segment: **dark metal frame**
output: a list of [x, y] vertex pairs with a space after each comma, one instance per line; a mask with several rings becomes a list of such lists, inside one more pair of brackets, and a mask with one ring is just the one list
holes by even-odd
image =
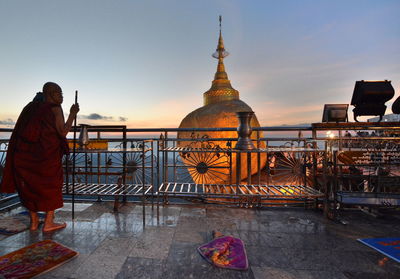
[[[338, 160], [336, 151], [346, 150], [350, 141], [354, 143], [361, 138], [346, 138], [342, 134], [344, 130], [357, 131], [380, 131], [396, 133], [400, 132], [400, 123], [384, 123], [320, 123], [307, 127], [262, 127], [253, 129], [257, 134], [256, 149], [249, 151], [239, 151], [229, 148], [225, 151], [231, 155], [235, 153], [250, 158], [249, 154], [256, 154], [257, 160], [257, 168], [260, 169], [260, 158], [264, 154], [268, 157], [280, 152], [297, 152], [311, 157], [313, 162], [304, 160], [305, 167], [314, 180], [314, 186], [318, 182], [320, 192], [316, 195], [309, 194], [307, 198], [303, 197], [294, 200], [297, 204], [303, 202], [307, 203], [324, 201], [326, 211], [334, 209], [338, 206], [352, 206], [356, 204], [347, 204], [343, 198], [345, 194], [339, 190], [344, 167]], [[151, 170], [152, 186], [151, 191], [140, 191], [133, 194], [134, 197], [141, 197], [144, 205], [149, 198], [159, 198], [163, 196], [172, 197], [181, 197], [190, 201], [201, 201], [233, 204], [243, 206], [277, 205], [276, 201], [282, 199], [289, 201], [289, 197], [280, 191], [276, 191], [280, 196], [265, 195], [266, 199], [259, 194], [266, 190], [265, 186], [287, 186], [268, 183], [264, 184], [261, 177], [266, 174], [259, 171], [256, 176], [248, 178], [245, 184], [237, 182], [242, 180], [238, 171], [238, 177], [231, 177], [230, 183], [217, 186], [222, 189], [227, 187], [233, 189], [229, 194], [226, 190], [221, 190], [221, 194], [216, 191], [205, 191], [207, 195], [203, 194], [194, 195], [192, 191], [170, 191], [166, 183], [173, 183], [178, 187], [188, 187], [177, 181], [171, 181], [165, 168], [171, 167], [167, 160], [167, 154], [172, 152], [174, 157], [179, 156], [179, 150], [170, 150], [166, 148], [176, 148], [176, 139], [170, 136], [179, 131], [189, 131], [193, 132], [208, 131], [234, 131], [236, 128], [208, 128], [174, 129], [170, 128], [160, 129], [128, 129], [124, 126], [91, 126], [88, 132], [97, 132], [98, 138], [105, 133], [123, 133], [119, 138], [106, 137], [102, 138], [111, 143], [121, 143], [120, 153], [122, 157], [122, 165], [126, 167], [126, 152], [127, 144], [132, 141], [143, 142], [142, 148], [136, 152], [147, 154], [151, 152], [151, 163], [140, 167], [143, 173], [147, 168]], [[264, 138], [261, 133], [266, 131], [271, 132], [282, 131], [299, 132], [299, 136], [280, 138]], [[373, 147], [377, 141], [387, 140], [397, 142], [397, 137], [381, 137], [374, 137], [362, 138], [365, 143]], [[132, 133], [162, 133], [161, 139], [156, 135], [139, 138], [127, 136]], [[199, 140], [216, 141], [221, 140], [235, 142], [236, 138], [216, 139], [178, 139], [188, 141]], [[320, 134], [329, 131], [337, 131], [337, 137], [332, 139]], [[368, 192], [351, 191], [351, 197], [358, 195], [362, 197], [372, 195]], [[300, 132], [313, 133], [309, 138], [300, 136]], [[266, 176], [274, 171], [267, 163]], [[374, 193], [378, 196], [386, 195], [385, 189]], [[13, 129], [0, 129], [0, 133], [10, 133]], [[113, 192], [111, 196], [124, 196], [123, 192]], [[268, 147], [264, 149], [260, 148], [260, 142], [265, 142]], [[378, 176], [377, 181], [382, 182], [387, 178], [383, 176]], [[279, 142], [284, 142], [284, 149], [279, 149]], [[122, 174], [120, 184], [126, 184]], [[151, 144], [149, 150], [145, 149], [146, 144]], [[82, 191], [78, 184], [76, 193]], [[214, 149], [206, 152], [222, 152]], [[392, 197], [397, 198], [398, 193], [394, 192]], [[311, 186], [306, 184], [293, 186]], [[378, 206], [388, 206], [387, 203]], [[247, 169], [251, 168], [249, 162]], [[209, 184], [209, 188], [215, 186]], [[372, 204], [366, 206], [377, 206]], [[239, 160], [239, 165], [243, 161]]]

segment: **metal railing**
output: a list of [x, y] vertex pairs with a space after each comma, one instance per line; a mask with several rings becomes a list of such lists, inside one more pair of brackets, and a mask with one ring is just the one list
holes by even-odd
[[[370, 154], [389, 153], [392, 159], [400, 152], [398, 137], [394, 136], [400, 129], [398, 123], [391, 124], [361, 123], [319, 123], [304, 127], [300, 126], [262, 127], [253, 129], [256, 150], [240, 151], [233, 149], [237, 138], [214, 137], [216, 132], [227, 131], [235, 132], [237, 128], [162, 128], [130, 129], [123, 126], [89, 126], [88, 131], [92, 142], [106, 143], [107, 148], [79, 149], [74, 158], [64, 158], [65, 176], [64, 194], [68, 197], [73, 194], [94, 197], [99, 200], [104, 196], [121, 197], [125, 200], [155, 200], [168, 202], [177, 198], [192, 202], [207, 202], [248, 206], [308, 204], [323, 200], [327, 203], [346, 205], [398, 206], [399, 180], [398, 162], [393, 160], [377, 161], [370, 158], [367, 165], [359, 161], [345, 161], [344, 156], [351, 156], [355, 160], [362, 152]], [[0, 129], [0, 169], [4, 165], [8, 139], [13, 129]], [[191, 132], [193, 136], [186, 138], [177, 138], [179, 132]], [[71, 160], [75, 160], [74, 182], [71, 177]], [[353, 187], [356, 180], [365, 187]], [[371, 134], [367, 137], [359, 135], [365, 131]], [[352, 137], [342, 134], [345, 129]], [[78, 133], [80, 127], [74, 127]], [[388, 165], [391, 171], [387, 174]], [[201, 133], [202, 137], [195, 136]], [[338, 206], [328, 205], [334, 208]]]

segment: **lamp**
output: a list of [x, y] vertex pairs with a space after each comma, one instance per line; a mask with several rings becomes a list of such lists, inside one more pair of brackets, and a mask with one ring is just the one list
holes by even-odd
[[395, 114], [400, 114], [400, 97], [398, 97], [392, 105], [392, 112]]
[[351, 102], [351, 106], [352, 105], [356, 106], [353, 110], [354, 115], [354, 119], [358, 122], [357, 117], [359, 116], [376, 115], [380, 116], [379, 122], [381, 120], [383, 115], [385, 114], [386, 108], [385, 102], [389, 101], [394, 95], [394, 89], [391, 84], [391, 81], [386, 80], [382, 81], [366, 81], [362, 80], [356, 82]]
[[349, 105], [347, 104], [325, 104], [323, 113], [322, 122], [347, 122], [348, 120], [347, 110]]

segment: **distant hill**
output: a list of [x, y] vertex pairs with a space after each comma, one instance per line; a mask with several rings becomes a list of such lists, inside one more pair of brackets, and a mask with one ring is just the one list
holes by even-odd
[[287, 124], [275, 125], [271, 127], [310, 127], [311, 125], [311, 123], [302, 123], [298, 124]]

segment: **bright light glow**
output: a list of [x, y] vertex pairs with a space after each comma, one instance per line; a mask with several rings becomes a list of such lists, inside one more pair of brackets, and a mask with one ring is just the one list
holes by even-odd
[[333, 132], [331, 131], [327, 131], [326, 134], [327, 137], [330, 138], [335, 138], [335, 136]]

